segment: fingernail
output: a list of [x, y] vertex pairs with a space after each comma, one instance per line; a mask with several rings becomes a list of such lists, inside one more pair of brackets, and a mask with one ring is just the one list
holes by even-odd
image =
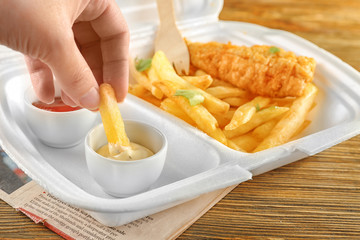
[[76, 103], [69, 98], [63, 97], [62, 98], [63, 102], [67, 105], [72, 107], [76, 107], [78, 105]]
[[76, 107], [77, 105], [67, 94], [62, 91], [61, 92], [61, 98], [63, 102], [67, 105], [72, 107]]
[[90, 110], [95, 110], [98, 108], [100, 100], [99, 94], [96, 88], [94, 87], [93, 87], [85, 94], [80, 98], [79, 102], [81, 106]]
[[39, 100], [44, 103], [47, 104], [51, 104], [55, 102], [55, 100], [54, 96], [44, 96], [46, 97], [39, 95], [41, 94], [36, 94], [38, 99]]
[[47, 99], [46, 101], [42, 101], [47, 104], [51, 104], [55, 102], [55, 100], [53, 97], [52, 99]]

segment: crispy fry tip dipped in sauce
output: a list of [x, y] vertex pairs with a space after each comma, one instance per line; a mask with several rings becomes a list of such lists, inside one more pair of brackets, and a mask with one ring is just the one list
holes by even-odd
[[104, 83], [100, 85], [100, 104], [99, 109], [108, 143], [96, 151], [99, 154], [105, 157], [117, 160], [137, 160], [149, 157], [154, 154], [150, 150], [140, 145], [130, 142], [125, 131], [125, 127], [120, 111], [118, 107], [114, 90], [110, 84]]

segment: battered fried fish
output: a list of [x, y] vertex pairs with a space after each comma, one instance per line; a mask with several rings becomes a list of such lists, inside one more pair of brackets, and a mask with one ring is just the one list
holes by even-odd
[[276, 47], [255, 45], [251, 47], [231, 45], [231, 43], [225, 44], [214, 42], [205, 43], [187, 42], [189, 50], [191, 62], [195, 67], [203, 70], [214, 77], [232, 83], [238, 87], [249, 91], [257, 95], [269, 97], [286, 97], [288, 96], [297, 97], [302, 95], [306, 85], [313, 80], [316, 63], [314, 59], [309, 57], [297, 56], [293, 52], [288, 52]]

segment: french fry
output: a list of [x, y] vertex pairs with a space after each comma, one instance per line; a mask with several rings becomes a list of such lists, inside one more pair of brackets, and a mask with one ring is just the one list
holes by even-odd
[[199, 76], [208, 75], [207, 73], [202, 70], [199, 69], [195, 71], [195, 76]]
[[158, 107], [160, 107], [161, 101], [161, 100], [157, 98], [148, 91], [147, 90], [144, 94], [137, 96], [144, 100]]
[[239, 107], [235, 112], [229, 124], [225, 126], [225, 130], [232, 130], [249, 121], [255, 113], [264, 107], [270, 102], [270, 98], [259, 97], [255, 98], [249, 102]]
[[230, 109], [226, 114], [213, 114], [213, 116], [217, 119], [219, 126], [219, 127], [223, 129], [231, 120], [235, 111], [235, 110]]
[[129, 85], [129, 87], [128, 92], [134, 95], [139, 97], [145, 93], [145, 92], [149, 92], [148, 91], [143, 85], [136, 83], [138, 84]]
[[311, 121], [309, 120], [305, 120], [303, 123], [291, 137], [292, 138], [294, 138], [302, 132], [310, 125]]
[[268, 121], [257, 127], [252, 131], [252, 135], [256, 138], [262, 140], [269, 135], [271, 131], [277, 123], [279, 121], [279, 117], [277, 117], [273, 119]]
[[100, 102], [99, 109], [103, 124], [106, 136], [108, 141], [110, 154], [113, 156], [123, 151], [127, 148], [130, 148], [130, 142], [126, 134], [124, 124], [119, 108], [117, 104], [115, 93], [113, 89], [110, 84], [104, 83], [100, 85]]
[[[149, 67], [151, 68], [147, 71], [148, 78], [151, 84], [154, 88], [157, 88], [153, 85], [154, 83], [159, 81], [159, 77], [156, 72], [154, 68], [153, 67]], [[163, 95], [160, 96], [163, 97]], [[159, 97], [160, 101], [162, 98], [160, 99]]]
[[213, 138], [223, 144], [226, 145], [228, 144], [228, 141], [225, 135], [222, 130], [218, 127], [213, 131], [206, 132], [209, 136]]
[[178, 106], [176, 102], [169, 98], [165, 98], [162, 102], [161, 101], [160, 108], [169, 113], [183, 120], [191, 125], [196, 126], [196, 124], [182, 109]]
[[317, 103], [315, 102], [314, 101], [311, 107], [310, 106], [309, 112], [317, 106]]
[[159, 89], [152, 85], [152, 83], [148, 77], [142, 72], [137, 71], [134, 65], [134, 61], [132, 60], [131, 60], [129, 65], [130, 73], [137, 82], [142, 85], [149, 91], [157, 98], [161, 100], [163, 98], [163, 94]]
[[223, 98], [222, 101], [227, 102], [232, 107], [238, 107], [250, 101], [250, 100], [246, 98], [236, 97], [231, 97], [227, 98]]
[[148, 78], [151, 84], [155, 83], [153, 82], [157, 82], [159, 81], [159, 77], [156, 72], [154, 68], [152, 67], [150, 67], [147, 72]]
[[[217, 86], [232, 87], [236, 87], [230, 83], [223, 81], [222, 81], [218, 79], [213, 79], [212, 77], [212, 82], [210, 86], [213, 87]], [[195, 76], [203, 76], [205, 75], [212, 76], [208, 74], [204, 71], [199, 69], [195, 71]]]
[[158, 83], [159, 88], [173, 101], [195, 122], [197, 127], [210, 136], [222, 143], [226, 145], [227, 144], [227, 140], [223, 132], [219, 127], [216, 119], [205, 107], [200, 104], [193, 106], [190, 105], [189, 100], [182, 96], [173, 96], [172, 93], [171, 87], [161, 84], [163, 83]]
[[220, 99], [232, 97], [241, 97], [245, 98], [249, 96], [249, 94], [245, 91], [235, 87], [228, 87], [222, 86], [219, 86], [215, 87], [210, 87], [206, 89], [206, 92]]
[[177, 89], [177, 85], [171, 82], [167, 82], [165, 85], [163, 82], [154, 82], [154, 86], [155, 86], [162, 91], [165, 96], [169, 98], [174, 95]]
[[230, 83], [214, 78], [213, 77], [213, 81], [210, 87], [215, 87], [219, 86], [228, 87], [236, 87]]
[[225, 136], [230, 139], [246, 133], [250, 131], [260, 125], [280, 115], [289, 110], [289, 108], [283, 107], [270, 107], [261, 110], [255, 113], [251, 120], [235, 129], [231, 130], [224, 130]]
[[203, 75], [199, 76], [182, 76], [182, 78], [188, 82], [196, 87], [197, 87], [203, 90], [208, 88], [211, 84], [213, 80], [211, 76], [209, 75]]
[[189, 101], [185, 98], [181, 96], [171, 96], [173, 97], [169, 97], [178, 104], [181, 108], [196, 124], [201, 130], [210, 135], [211, 134], [216, 131], [217, 131], [218, 125], [217, 121], [209, 112], [205, 107], [200, 104], [193, 106], [190, 105]]
[[229, 139], [228, 138], [227, 146], [237, 151], [246, 152], [245, 150], [240, 147], [235, 143], [231, 140]]
[[195, 76], [195, 74], [198, 69], [190, 63], [189, 74], [186, 75], [190, 76]]
[[278, 106], [286, 107], [290, 107], [296, 98], [294, 97], [287, 97], [283, 98], [273, 98], [272, 97], [271, 102], [270, 104]]
[[177, 104], [193, 121], [197, 127], [206, 133], [210, 136], [222, 143], [226, 145], [227, 144], [227, 140], [224, 133], [220, 128], [217, 120], [205, 107], [200, 104], [193, 106], [190, 105], [189, 101], [185, 98], [181, 96], [173, 96], [173, 88], [176, 86], [170, 86], [160, 83], [155, 83], [164, 93], [168, 98], [177, 103]]
[[173, 96], [173, 86], [169, 86], [161, 83], [155, 83], [163, 92], [164, 94], [178, 105], [196, 124], [199, 128], [200, 129], [209, 134], [213, 132], [218, 128], [218, 124], [217, 121], [205, 107], [200, 104], [193, 106], [190, 105], [189, 100], [182, 96]]
[[250, 134], [245, 134], [231, 139], [231, 141], [237, 145], [240, 148], [247, 152], [251, 152], [252, 150], [256, 148], [256, 147], [259, 143], [259, 142], [255, 137]]
[[310, 83], [306, 87], [303, 95], [295, 100], [292, 105], [290, 109], [280, 121], [276, 125], [271, 132], [268, 137], [265, 138], [254, 151], [257, 152], [286, 143], [296, 132], [298, 128], [302, 125], [309, 110], [312, 106], [316, 95], [318, 91], [317, 87]]
[[170, 87], [176, 87], [171, 91], [174, 92], [178, 89], [191, 89], [199, 91], [203, 95], [205, 99], [202, 104], [207, 108], [209, 112], [213, 113], [224, 114], [229, 110], [230, 106], [228, 103], [224, 102], [208, 93], [198, 88], [187, 82], [179, 76], [176, 73], [174, 69], [162, 51], [157, 51], [154, 55], [152, 61], [152, 65], [155, 69], [159, 77], [159, 81], [166, 85]]
[[159, 107], [161, 102], [162, 101], [158, 99], [149, 92], [143, 85], [139, 84], [134, 84], [136, 85], [130, 85], [129, 88], [129, 93], [134, 95], [154, 105]]

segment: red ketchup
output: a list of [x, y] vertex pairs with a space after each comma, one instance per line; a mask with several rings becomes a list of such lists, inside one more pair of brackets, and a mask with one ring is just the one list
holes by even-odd
[[80, 107], [72, 107], [65, 104], [60, 97], [56, 97], [54, 102], [50, 104], [47, 104], [40, 101], [38, 101], [31, 103], [36, 107], [45, 110], [55, 112], [68, 112], [78, 110], [82, 108]]

